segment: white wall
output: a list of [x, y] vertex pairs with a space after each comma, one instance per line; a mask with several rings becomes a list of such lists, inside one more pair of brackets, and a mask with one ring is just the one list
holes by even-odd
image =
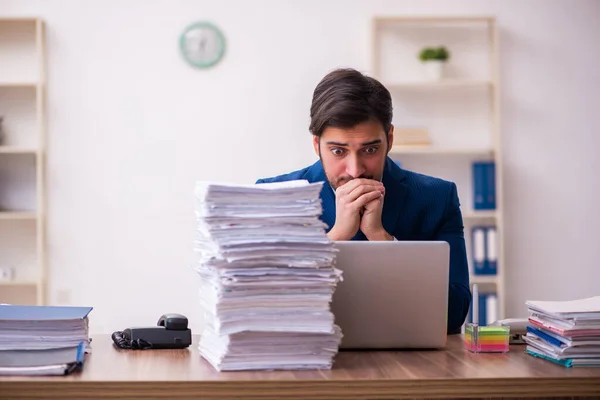
[[[92, 305], [91, 330], [107, 332], [133, 325], [151, 325], [164, 312], [182, 312], [190, 317], [193, 330], [200, 324], [195, 275], [191, 268], [194, 225], [192, 192], [195, 179], [245, 182], [299, 168], [314, 160], [307, 128], [311, 92], [320, 78], [333, 67], [348, 66], [368, 70], [370, 16], [388, 14], [496, 14], [501, 28], [501, 65], [506, 204], [506, 230], [508, 315], [525, 315], [525, 299], [561, 299], [600, 294], [597, 198], [600, 194], [597, 153], [600, 143], [594, 114], [600, 109], [599, 2], [591, 0], [419, 1], [218, 1], [57, 1], [0, 0], [0, 16], [41, 16], [47, 23], [48, 67], [48, 225], [50, 282], [49, 299], [54, 304], [61, 291], [67, 290], [72, 304]], [[229, 47], [224, 63], [210, 71], [190, 69], [178, 55], [177, 38], [188, 22], [211, 19], [225, 31]]]

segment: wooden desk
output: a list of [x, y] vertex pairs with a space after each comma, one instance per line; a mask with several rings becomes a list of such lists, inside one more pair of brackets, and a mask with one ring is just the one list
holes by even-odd
[[450, 336], [448, 349], [441, 351], [361, 352], [342, 352], [338, 354], [333, 369], [324, 371], [228, 372], [217, 373], [198, 353], [195, 343], [189, 350], [172, 350], [136, 351], [115, 349], [109, 336], [93, 337], [93, 353], [89, 355], [83, 372], [64, 377], [0, 377], [0, 399], [34, 398], [89, 399], [93, 398], [112, 399], [182, 399], [186, 398], [209, 399], [291, 399], [390, 399], [413, 398], [521, 397], [586, 396], [600, 399], [600, 368], [570, 369], [524, 354], [524, 346], [513, 346], [509, 354], [471, 354], [464, 349], [460, 336]]

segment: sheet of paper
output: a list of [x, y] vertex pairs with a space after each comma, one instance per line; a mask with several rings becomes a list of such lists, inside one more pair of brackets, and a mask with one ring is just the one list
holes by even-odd
[[535, 311], [552, 315], [577, 316], [587, 316], [599, 318], [600, 314], [600, 296], [564, 301], [527, 301], [526, 303], [527, 307]]

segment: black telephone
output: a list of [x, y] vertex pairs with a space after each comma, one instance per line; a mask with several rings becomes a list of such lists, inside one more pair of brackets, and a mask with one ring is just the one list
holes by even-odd
[[117, 331], [112, 334], [113, 341], [117, 347], [127, 349], [183, 349], [189, 347], [192, 341], [191, 335], [191, 331], [188, 327], [188, 321], [186, 317], [180, 314], [166, 314], [160, 317], [155, 327], [137, 327], [128, 328], [123, 331]]

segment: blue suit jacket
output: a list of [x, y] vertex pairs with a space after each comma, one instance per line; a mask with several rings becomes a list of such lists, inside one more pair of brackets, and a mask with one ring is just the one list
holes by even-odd
[[[448, 323], [448, 333], [459, 333], [470, 307], [471, 297], [463, 225], [456, 185], [451, 182], [401, 169], [388, 156], [385, 166], [382, 181], [386, 190], [382, 215], [382, 223], [385, 230], [399, 240], [442, 240], [449, 243], [450, 249]], [[336, 214], [335, 195], [326, 178], [321, 162], [318, 161], [311, 166], [290, 173], [269, 178], [259, 179], [257, 183], [305, 179], [311, 182], [325, 182], [320, 195], [322, 201], [323, 211], [321, 218], [328, 226], [327, 231], [334, 226]], [[365, 236], [359, 231], [353, 240], [366, 240]]]

